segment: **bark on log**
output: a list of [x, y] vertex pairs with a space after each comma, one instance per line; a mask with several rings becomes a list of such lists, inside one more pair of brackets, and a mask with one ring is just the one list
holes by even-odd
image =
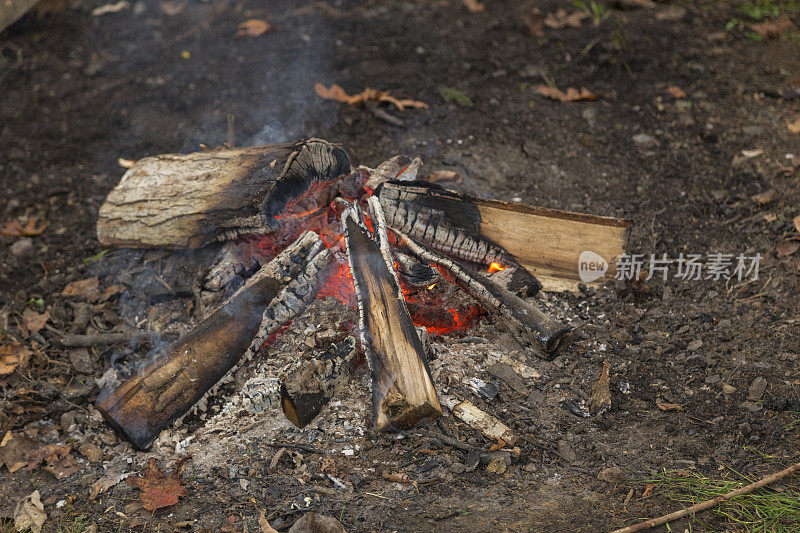
[[432, 183], [389, 181], [379, 185], [374, 193], [379, 197], [390, 226], [435, 249], [462, 259], [488, 265], [494, 261], [505, 267], [518, 263], [538, 279], [546, 290], [575, 290], [579, 281], [578, 264], [580, 256], [584, 251], [593, 251], [605, 259], [610, 266], [605, 276], [612, 279], [616, 270], [612, 262], [624, 252], [630, 222], [622, 219], [589, 215], [477, 198], [445, 189]]
[[197, 247], [212, 241], [233, 239], [242, 234], [267, 234], [280, 224], [275, 217], [284, 213], [288, 206], [301, 200], [299, 209], [303, 211], [329, 203], [337, 192], [337, 181], [352, 171], [350, 156], [342, 147], [320, 139], [309, 139], [272, 145], [185, 154], [168, 154], [143, 158], [127, 171], [100, 208], [97, 226], [98, 239], [103, 246], [180, 248]]
[[380, 430], [395, 427], [411, 427], [424, 417], [441, 416], [441, 409], [432, 381], [423, 346], [416, 329], [411, 320], [392, 265], [383, 215], [375, 197], [368, 199], [371, 222], [374, 232], [374, 240], [369, 234], [356, 207], [347, 210], [342, 216], [347, 252], [359, 309], [361, 338], [371, 373], [373, 409], [376, 427]]
[[260, 270], [241, 288], [208, 317], [134, 376], [98, 399], [97, 406], [108, 422], [139, 449], [146, 449], [159, 433], [188, 411], [210, 389], [245, 356], [252, 355], [268, 336], [301, 312], [314, 297], [332, 255], [317, 234], [307, 231], [293, 244]]
[[421, 259], [437, 265], [448, 276], [478, 301], [486, 311], [499, 313], [504, 319], [501, 324], [514, 332], [521, 343], [532, 347], [540, 357], [550, 360], [556, 357], [561, 349], [570, 342], [570, 329], [537, 309], [514, 294], [496, 284], [492, 280], [453, 260], [423, 246], [401, 232], [391, 229], [398, 238], [400, 246], [405, 247], [414, 255]]
[[303, 428], [314, 419], [340, 388], [347, 382], [348, 368], [356, 351], [355, 339], [349, 337], [341, 342], [332, 344], [317, 357], [307, 360], [298, 361], [287, 370], [282, 378], [281, 395], [281, 406], [288, 419], [299, 428]]

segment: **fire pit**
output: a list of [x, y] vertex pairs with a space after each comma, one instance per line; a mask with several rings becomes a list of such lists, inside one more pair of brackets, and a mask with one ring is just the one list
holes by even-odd
[[[289, 421], [301, 428], [310, 423], [365, 358], [369, 370], [373, 421], [377, 429], [410, 428], [423, 419], [442, 415], [440, 396], [428, 361], [433, 355], [429, 335], [468, 330], [481, 313], [489, 313], [523, 350], [551, 360], [569, 345], [571, 326], [543, 313], [532, 299], [543, 287], [558, 288], [577, 284], [577, 257], [588, 249], [610, 262], [623, 251], [627, 223], [623, 220], [543, 209], [474, 198], [415, 178], [419, 163], [396, 157], [374, 168], [357, 167], [346, 149], [318, 138], [277, 145], [147, 158], [134, 164], [100, 210], [97, 235], [103, 245], [142, 248], [219, 248], [219, 253], [196, 285], [198, 323], [171, 345], [153, 351], [144, 365], [119, 386], [105, 388], [97, 404], [105, 419], [139, 449], [148, 448], [157, 436], [197, 405], [202, 405], [205, 395], [271, 342], [318, 297], [333, 297], [331, 313], [352, 318], [331, 336], [314, 336], [315, 357], [294, 359], [270, 376], [261, 369], [243, 385], [237, 399], [253, 413], [279, 404]], [[514, 436], [501, 422], [469, 403], [448, 396], [443, 400], [453, 414], [502, 444], [513, 444]], [[473, 382], [480, 394], [491, 395], [491, 387]]]

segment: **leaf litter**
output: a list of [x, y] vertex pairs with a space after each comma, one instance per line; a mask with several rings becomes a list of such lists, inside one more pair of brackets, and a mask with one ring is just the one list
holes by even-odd
[[178, 503], [180, 497], [185, 495], [185, 487], [181, 481], [181, 474], [190, 456], [185, 456], [177, 461], [171, 474], [167, 477], [157, 468], [155, 458], [150, 458], [140, 476], [128, 478], [127, 483], [142, 490], [140, 497], [144, 509], [152, 511]]
[[334, 84], [327, 88], [322, 83], [316, 83], [314, 87], [316, 94], [322, 98], [348, 104], [353, 107], [362, 106], [368, 102], [387, 103], [394, 106], [401, 111], [407, 108], [428, 108], [428, 105], [421, 101], [394, 96], [388, 91], [383, 91], [377, 90], [367, 87], [360, 93], [349, 95], [339, 84]]

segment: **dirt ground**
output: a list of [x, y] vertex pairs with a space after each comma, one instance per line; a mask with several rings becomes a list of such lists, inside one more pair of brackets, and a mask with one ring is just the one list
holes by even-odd
[[[32, 352], [28, 361], [0, 379], [0, 433], [36, 446], [67, 444], [78, 470], [58, 479], [57, 468], [0, 466], [0, 517], [9, 529], [17, 502], [38, 489], [48, 517], [44, 531], [257, 531], [260, 511], [281, 531], [309, 509], [335, 517], [350, 531], [602, 531], [680, 508], [663, 491], [647, 489], [648, 480], [665, 471], [686, 471], [717, 479], [733, 471], [752, 479], [798, 461], [798, 229], [800, 137], [790, 129], [800, 117], [800, 98], [779, 94], [800, 85], [800, 53], [796, 26], [777, 38], [761, 39], [737, 2], [656, 2], [653, 7], [622, 9], [608, 1], [602, 20], [583, 19], [577, 29], [536, 24], [561, 7], [575, 12], [572, 2], [485, 2], [485, 10], [474, 13], [458, 0], [300, 2], [237, 0], [151, 2], [135, 0], [117, 12], [92, 15], [103, 2], [87, 0], [60, 12], [28, 15], [0, 35], [0, 224], [41, 215], [47, 224], [39, 236], [0, 236], [0, 345], [20, 342]], [[151, 456], [166, 473], [180, 454], [172, 451], [135, 452], [118, 440], [92, 407], [99, 379], [120, 350], [100, 347], [77, 354], [54, 341], [63, 333], [125, 326], [119, 312], [128, 289], [88, 308], [82, 300], [60, 294], [68, 283], [101, 273], [101, 289], [120, 281], [119, 273], [149, 259], [141, 255], [103, 257], [94, 233], [98, 207], [124, 171], [117, 160], [218, 146], [274, 142], [313, 135], [347, 144], [364, 164], [373, 165], [399, 152], [422, 157], [426, 170], [451, 169], [463, 176], [460, 190], [505, 200], [631, 219], [630, 252], [646, 254], [762, 254], [758, 280], [650, 280], [648, 290], [616, 287], [548, 297], [550, 304], [586, 322], [577, 341], [554, 362], [526, 361], [545, 375], [523, 394], [509, 388], [492, 404], [473, 399], [520, 434], [519, 450], [502, 473], [483, 464], [466, 473], [464, 452], [413, 431], [404, 436], [366, 432], [355, 456], [292, 452], [273, 462], [275, 446], [231, 446], [220, 465], [206, 471], [190, 462], [183, 476], [187, 492], [177, 505], [154, 513], [142, 509], [137, 490], [123, 481], [90, 501], [91, 485], [122, 460], [127, 472], [139, 472]], [[370, 111], [321, 100], [314, 92], [314, 83], [339, 84], [352, 94], [368, 86], [427, 102], [429, 109], [384, 110], [402, 119], [402, 125], [388, 123]], [[560, 400], [586, 397], [606, 358], [611, 364], [612, 411], [584, 419], [565, 410]], [[561, 103], [536, 93], [539, 85], [587, 87], [603, 99]], [[708, 512], [694, 520], [673, 523], [671, 531], [744, 529]], [[449, 418], [429, 427], [474, 445], [489, 447], [481, 435]], [[268, 17], [276, 31], [235, 40], [238, 23]], [[26, 310], [50, 314], [47, 326], [34, 333], [22, 327]], [[417, 484], [402, 484], [383, 478], [381, 471], [407, 472]], [[796, 3], [773, 4], [800, 27]], [[442, 88], [454, 88], [473, 102], [444, 101]], [[345, 490], [322, 474], [334, 467]], [[752, 196], [774, 189], [772, 201], [753, 201]], [[459, 334], [433, 340], [451, 347]], [[493, 330], [491, 319], [484, 317], [478, 331]], [[797, 483], [783, 482], [781, 490], [797, 490]], [[598, 475], [615, 466], [623, 475]]]

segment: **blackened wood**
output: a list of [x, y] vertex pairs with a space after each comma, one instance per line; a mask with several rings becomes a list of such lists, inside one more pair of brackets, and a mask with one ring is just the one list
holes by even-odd
[[399, 244], [421, 259], [437, 265], [460, 286], [478, 301], [486, 311], [499, 313], [504, 319], [499, 323], [504, 327], [513, 331], [520, 343], [533, 347], [541, 358], [554, 359], [563, 347], [570, 342], [570, 328], [563, 325], [526, 302], [514, 294], [496, 284], [485, 276], [456, 261], [425, 247], [397, 230], [391, 229], [398, 236]]
[[376, 428], [411, 427], [424, 417], [441, 416], [441, 409], [432, 381], [422, 342], [410, 317], [393, 269], [383, 215], [375, 197], [369, 199], [371, 223], [374, 231], [374, 239], [362, 221], [357, 207], [349, 208], [342, 216], [342, 225], [345, 231], [345, 241], [359, 309], [361, 341], [364, 347], [371, 374], [373, 409]]
[[630, 221], [618, 218], [590, 215], [478, 198], [442, 188], [438, 185], [421, 182], [388, 181], [380, 185], [375, 192], [380, 200], [390, 226], [435, 249], [462, 259], [489, 265], [493, 260], [506, 268], [519, 264], [540, 281], [546, 290], [574, 289], [579, 281], [578, 262], [583, 251], [593, 251], [605, 259], [610, 265], [605, 277], [613, 278], [615, 271], [613, 260], [624, 253]]
[[356, 347], [355, 339], [349, 337], [343, 341], [332, 344], [319, 355], [307, 360], [299, 360], [288, 369], [282, 378], [281, 397], [281, 406], [286, 416], [297, 427], [302, 428], [312, 421], [340, 388], [347, 382], [349, 366], [355, 353]]
[[350, 156], [341, 146], [319, 139], [310, 139], [271, 145], [184, 154], [167, 154], [148, 157], [138, 161], [128, 170], [100, 208], [97, 229], [98, 240], [104, 246], [180, 248], [197, 247], [212, 241], [231, 239], [243, 234], [268, 233], [281, 224], [275, 217], [283, 213], [288, 205], [306, 195], [311, 203], [322, 205], [329, 203], [337, 191], [337, 181], [352, 171]]
[[98, 400], [97, 408], [113, 426], [139, 449], [146, 449], [160, 432], [189, 410], [210, 389], [247, 354], [258, 349], [267, 336], [301, 312], [314, 296], [331, 256], [319, 236], [312, 232], [306, 232], [297, 241], [260, 270], [241, 288], [210, 315], [163, 353], [152, 354], [153, 360], [135, 375], [111, 391], [105, 391]]

